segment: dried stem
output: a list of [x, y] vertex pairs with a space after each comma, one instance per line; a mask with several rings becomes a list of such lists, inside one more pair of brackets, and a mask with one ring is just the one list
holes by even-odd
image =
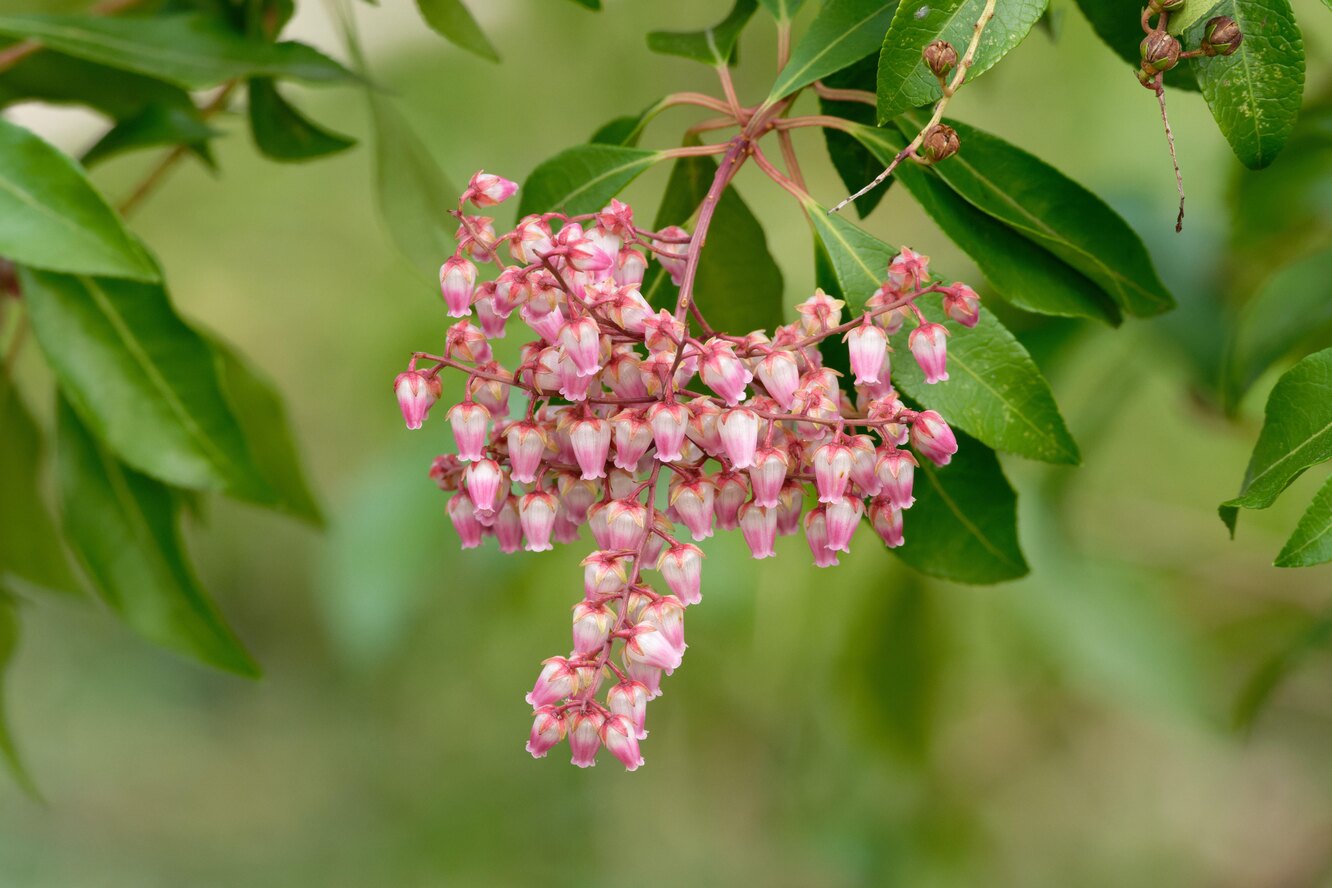
[[1165, 93], [1162, 74], [1157, 74], [1154, 92], [1157, 96], [1175, 176], [1178, 195], [1178, 215], [1175, 229], [1177, 233], [1181, 233], [1185, 214], [1185, 195], [1181, 169], [1178, 160], [1173, 132], [1167, 112]]

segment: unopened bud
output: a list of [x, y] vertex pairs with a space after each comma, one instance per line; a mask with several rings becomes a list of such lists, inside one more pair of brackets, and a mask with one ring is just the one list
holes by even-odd
[[949, 42], [942, 40], [935, 40], [924, 47], [922, 54], [926, 64], [938, 79], [944, 79], [958, 63], [959, 59], [957, 51]]
[[1239, 48], [1243, 41], [1243, 35], [1238, 25], [1232, 18], [1225, 16], [1219, 16], [1208, 21], [1203, 39], [1201, 43], [1201, 49], [1207, 56], [1224, 55], [1231, 55]]
[[957, 153], [960, 147], [960, 141], [956, 132], [952, 127], [939, 123], [928, 132], [922, 142], [920, 153], [927, 163], [933, 164], [946, 159]]
[[1164, 72], [1172, 69], [1178, 64], [1181, 48], [1179, 41], [1164, 30], [1158, 29], [1149, 33], [1140, 44], [1143, 70], [1151, 73]]

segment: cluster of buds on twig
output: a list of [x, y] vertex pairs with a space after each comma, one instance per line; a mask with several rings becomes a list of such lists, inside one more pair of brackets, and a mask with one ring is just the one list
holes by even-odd
[[1180, 61], [1203, 56], [1230, 55], [1238, 49], [1243, 39], [1239, 27], [1232, 18], [1225, 16], [1214, 17], [1207, 22], [1199, 48], [1185, 52], [1180, 41], [1166, 31], [1169, 14], [1182, 10], [1186, 0], [1151, 0], [1142, 14], [1142, 27], [1146, 35], [1140, 45], [1141, 64], [1137, 73], [1140, 82], [1149, 89], [1159, 90], [1160, 75], [1175, 68]]
[[[701, 601], [702, 542], [718, 530], [740, 530], [755, 559], [772, 557], [777, 537], [803, 532], [817, 566], [835, 565], [864, 517], [888, 547], [900, 546], [918, 458], [946, 466], [958, 445], [941, 415], [904, 406], [891, 384], [889, 335], [910, 322], [909, 348], [929, 383], [946, 380], [946, 327], [927, 321], [915, 302], [937, 293], [949, 318], [969, 327], [978, 321], [979, 301], [971, 287], [932, 282], [927, 258], [903, 247], [863, 310], [843, 323], [844, 302], [819, 291], [797, 306], [798, 321], [775, 329], [734, 335], [711, 329], [696, 305], [654, 310], [639, 291], [650, 260], [678, 282], [699, 255], [690, 235], [678, 226], [654, 232], [637, 227], [630, 207], [615, 200], [599, 213], [576, 216], [553, 213], [529, 216], [500, 236], [489, 218], [467, 215], [459, 201], [459, 251], [440, 268], [441, 293], [451, 318], [441, 355], [417, 352], [394, 386], [408, 428], [419, 428], [441, 394], [440, 371], [451, 367], [466, 375], [465, 396], [447, 411], [457, 452], [436, 457], [429, 474], [451, 497], [446, 508], [464, 549], [493, 536], [502, 552], [539, 551], [580, 540], [585, 526], [597, 547], [584, 561], [583, 591], [573, 610], [571, 653], [546, 660], [527, 701], [536, 711], [527, 751], [539, 758], [567, 737], [574, 765], [590, 766], [603, 745], [631, 771], [640, 765], [646, 706], [684, 657], [684, 609]], [[491, 206], [514, 194], [515, 183], [478, 172], [464, 194], [475, 207]], [[849, 394], [822, 360], [818, 345], [833, 336], [846, 340], [854, 382]], [[512, 370], [498, 363], [491, 344], [516, 327], [534, 338], [522, 345]], [[476, 262], [493, 263], [498, 274], [479, 285]]]

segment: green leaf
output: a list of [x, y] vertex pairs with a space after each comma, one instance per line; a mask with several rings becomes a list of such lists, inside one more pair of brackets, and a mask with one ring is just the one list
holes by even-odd
[[[947, 421], [992, 447], [1049, 462], [1076, 464], [1081, 459], [1044, 378], [1022, 345], [985, 309], [976, 327], [969, 330], [948, 320], [950, 335], [948, 350], [949, 381], [927, 386], [906, 345], [907, 330], [897, 335], [893, 379], [900, 389], [929, 408], [939, 411]], [[845, 297], [853, 310], [863, 305], [885, 276], [888, 264], [896, 251], [837, 215], [829, 215], [816, 206], [809, 207], [809, 214]], [[916, 303], [930, 320], [944, 322], [939, 300], [927, 297]]]
[[788, 21], [793, 18], [803, 4], [804, 0], [759, 0], [760, 4], [779, 22]]
[[611, 120], [596, 130], [587, 141], [592, 144], [601, 144], [636, 147], [645, 126], [662, 109], [662, 104], [659, 100], [635, 115], [622, 115]]
[[286, 408], [273, 383], [228, 345], [213, 336], [211, 342], [216, 358], [224, 392], [241, 426], [247, 447], [257, 468], [276, 495], [273, 508], [322, 528], [325, 522], [322, 512], [309, 487], [296, 445]]
[[125, 230], [119, 218], [74, 161], [26, 129], [0, 119], [0, 254], [15, 262], [51, 270], [112, 275], [150, 281], [160, 278], [155, 264], [135, 239]]
[[263, 505], [273, 504], [275, 495], [251, 461], [239, 422], [225, 399], [208, 342], [176, 314], [162, 286], [111, 279], [68, 276], [24, 268], [20, 272], [21, 285], [35, 334], [62, 389], [96, 433], [122, 459], [139, 470], [179, 487], [220, 491]]
[[1178, 36], [1198, 21], [1220, 14], [1212, 11], [1219, 5], [1220, 0], [1186, 0], [1182, 9], [1170, 13], [1168, 24], [1168, 32]]
[[1238, 508], [1261, 509], [1269, 507], [1292, 482], [1307, 469], [1332, 458], [1332, 347], [1305, 357], [1281, 377], [1268, 398], [1264, 424], [1250, 461], [1239, 496], [1222, 503], [1221, 516], [1233, 533]]
[[18, 645], [19, 625], [16, 600], [0, 588], [0, 754], [15, 781], [30, 797], [41, 798], [37, 788], [21, 758], [6, 716], [7, 704], [4, 684], [8, 669], [13, 660]]
[[572, 215], [600, 210], [629, 183], [660, 158], [660, 153], [636, 148], [599, 144], [588, 144], [567, 149], [538, 165], [528, 177], [520, 194], [519, 216], [550, 211], [559, 211]]
[[[848, 192], [853, 193], [875, 178], [883, 168], [883, 164], [863, 145], [849, 134], [833, 127], [823, 127], [822, 131], [830, 158]], [[856, 63], [824, 78], [824, 83], [832, 89], [857, 89], [873, 92], [877, 68], [877, 57], [870, 55]], [[873, 126], [875, 120], [875, 110], [864, 103], [837, 101], [819, 97], [819, 113]], [[882, 187], [873, 190], [860, 198], [853, 205], [860, 219], [867, 217], [884, 197], [895, 180], [890, 177]]]
[[85, 166], [90, 167], [116, 155], [156, 147], [184, 145], [211, 167], [215, 165], [207, 142], [221, 133], [205, 123], [193, 106], [185, 107], [173, 105], [151, 105], [135, 116], [120, 121], [80, 158]]
[[[952, 44], [961, 57], [969, 45], [986, 0], [930, 0], [930, 2], [910, 2], [899, 5], [888, 32], [884, 38], [879, 59], [877, 89], [879, 122], [886, 123], [904, 111], [936, 102], [943, 95], [939, 81], [924, 62], [921, 51], [934, 40], [944, 40]], [[1008, 0], [996, 5], [993, 17], [985, 29], [967, 77], [969, 83], [989, 69], [1024, 40], [1046, 9], [1049, 0]]]
[[1259, 376], [1297, 346], [1315, 337], [1326, 340], [1332, 328], [1332, 301], [1327, 292], [1328, 281], [1332, 281], [1332, 249], [1328, 249], [1278, 271], [1255, 297], [1245, 304], [1234, 324], [1234, 333], [1226, 355], [1222, 390], [1223, 402], [1232, 411]]
[[35, 15], [0, 15], [0, 35], [39, 40], [43, 45], [72, 56], [153, 77], [190, 89], [199, 89], [237, 78], [264, 75], [321, 83], [352, 80], [353, 76], [341, 65], [311, 47], [294, 41], [273, 43], [245, 38], [220, 18], [188, 13], [138, 17]]
[[727, 65], [733, 62], [733, 52], [740, 34], [756, 9], [756, 0], [736, 0], [730, 12], [718, 25], [699, 31], [652, 31], [647, 36], [647, 45], [651, 51], [663, 54], [679, 56], [715, 66]]
[[[727, 187], [718, 203], [700, 259], [694, 286], [694, 301], [713, 328], [738, 334], [757, 329], [770, 329], [783, 323], [783, 277], [769, 250], [761, 224], [733, 187]], [[710, 157], [687, 157], [676, 160], [654, 225], [657, 229], [691, 222], [716, 176], [717, 163]], [[676, 292], [657, 262], [651, 265], [652, 277], [644, 280], [643, 295], [657, 307], [674, 307], [674, 299], [666, 300], [662, 291]]]
[[354, 145], [354, 139], [326, 130], [306, 118], [282, 96], [271, 78], [251, 78], [248, 82], [248, 115], [251, 132], [256, 145], [265, 156], [278, 161], [301, 161], [321, 157], [340, 152]]
[[[1094, 194], [1034, 156], [990, 134], [953, 120], [963, 147], [957, 155], [933, 167], [934, 173], [970, 204], [1032, 240], [1095, 282], [1128, 314], [1143, 317], [1159, 314], [1174, 307], [1174, 300], [1159, 279], [1143, 243], [1125, 221]], [[913, 134], [927, 121], [916, 112], [902, 117], [901, 130]]]
[[795, 46], [787, 64], [778, 75], [767, 101], [771, 104], [823, 77], [850, 65], [879, 48], [897, 7], [897, 0], [828, 0]]
[[153, 78], [63, 54], [47, 48], [24, 59], [0, 76], [0, 105], [5, 106], [23, 101], [40, 101], [58, 104], [82, 104], [117, 120], [126, 120], [140, 114], [151, 106], [158, 105], [189, 109], [193, 104], [187, 92], [179, 87]]
[[601, 0], [573, 0], [571, 1], [587, 9], [595, 11], [600, 11], [602, 7], [601, 4]]
[[1319, 491], [1274, 562], [1276, 567], [1303, 567], [1332, 562], [1332, 476]]
[[1308, 620], [1307, 625], [1289, 643], [1260, 665], [1247, 682], [1236, 702], [1233, 720], [1238, 728], [1250, 728], [1287, 676], [1294, 671], [1309, 654], [1327, 646], [1332, 642], [1332, 614]]
[[[1141, 58], [1139, 46], [1144, 36], [1140, 23], [1141, 13], [1146, 4], [1137, 0], [1075, 0], [1099, 37], [1118, 55], [1136, 70], [1140, 66]], [[1198, 87], [1193, 68], [1185, 62], [1166, 74], [1165, 81], [1168, 88], [1180, 88], [1197, 91]], [[1125, 77], [1131, 76], [1130, 72], [1125, 72]]]
[[447, 180], [428, 150], [398, 111], [385, 100], [367, 90], [375, 138], [375, 182], [380, 213], [396, 246], [416, 269], [433, 277], [440, 264], [454, 251], [452, 236], [456, 226], [447, 212], [459, 193]]
[[957, 433], [959, 449], [947, 467], [939, 468], [922, 459], [914, 485], [915, 503], [904, 515], [904, 545], [891, 551], [911, 567], [932, 576], [972, 584], [991, 584], [1019, 578], [1030, 572], [1017, 538], [1016, 494], [1006, 478], [993, 451], [961, 432]]
[[[1251, 169], [1261, 169], [1272, 163], [1291, 137], [1301, 106], [1305, 76], [1305, 55], [1301, 34], [1287, 0], [1221, 0], [1212, 12], [1232, 17], [1239, 26], [1244, 39], [1236, 52], [1228, 56], [1201, 57], [1195, 60], [1198, 83], [1220, 130], [1241, 162]], [[1202, 20], [1191, 27], [1183, 39], [1187, 46], [1199, 46], [1207, 24]]]
[[0, 499], [0, 587], [10, 585], [14, 578], [51, 591], [74, 593], [79, 587], [70, 569], [41, 492], [44, 441], [40, 430], [7, 375], [0, 371], [0, 490], [4, 491]]
[[[1015, 230], [980, 211], [959, 196], [931, 169], [903, 163], [894, 174], [949, 238], [962, 248], [975, 262], [997, 293], [1012, 305], [1036, 313], [1059, 316], [1091, 318], [1118, 325], [1122, 316], [1107, 294], [1085, 276]], [[870, 151], [876, 171], [885, 167], [908, 142], [898, 130], [857, 127], [851, 136]]]
[[499, 62], [498, 53], [461, 0], [417, 0], [418, 8], [423, 18], [431, 28], [454, 44], [492, 62]]
[[258, 676], [258, 669], [223, 621], [215, 606], [201, 589], [185, 556], [177, 524], [177, 502], [168, 487], [125, 466], [100, 446], [63, 398], [58, 407], [57, 432], [62, 513], [66, 536], [101, 598], [134, 630], [154, 642], [208, 664], [246, 676]]

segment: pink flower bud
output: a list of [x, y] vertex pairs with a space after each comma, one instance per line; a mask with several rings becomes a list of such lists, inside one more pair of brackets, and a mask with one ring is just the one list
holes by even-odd
[[609, 538], [609, 549], [637, 550], [647, 534], [647, 510], [645, 506], [633, 500], [613, 500], [607, 508], [607, 518]]
[[477, 273], [476, 267], [469, 259], [456, 255], [445, 261], [440, 269], [439, 276], [441, 293], [450, 317], [459, 318], [469, 315]]
[[680, 449], [684, 441], [686, 428], [690, 418], [690, 411], [684, 404], [657, 402], [648, 409], [647, 420], [651, 424], [656, 450], [656, 458], [663, 462], [674, 462], [681, 458]]
[[506, 430], [506, 440], [513, 481], [520, 483], [534, 483], [547, 447], [547, 438], [540, 426], [528, 419], [510, 424]]
[[616, 262], [613, 272], [613, 278], [617, 284], [637, 286], [643, 282], [647, 265], [647, 258], [639, 251], [629, 247], [623, 247], [617, 255]]
[[723, 411], [710, 398], [700, 396], [688, 402], [690, 419], [686, 435], [705, 453], [718, 457], [722, 454], [723, 448], [718, 424]]
[[711, 537], [713, 532], [715, 489], [713, 481], [705, 476], [685, 481], [673, 481], [669, 489], [669, 503], [681, 521], [690, 531], [694, 541], [700, 541]]
[[851, 369], [855, 377], [855, 384], [860, 385], [878, 383], [885, 372], [888, 356], [887, 351], [888, 345], [887, 336], [882, 329], [870, 322], [854, 328], [847, 333], [845, 339], [848, 345]]
[[888, 270], [888, 282], [901, 292], [919, 289], [929, 280], [929, 257], [920, 254], [904, 246], [899, 254], [890, 262]]
[[601, 738], [607, 749], [630, 771], [634, 771], [644, 763], [639, 747], [637, 729], [629, 719], [621, 715], [612, 715], [601, 727]]
[[596, 321], [590, 317], [582, 317], [568, 321], [560, 332], [560, 340], [564, 353], [572, 361], [579, 376], [593, 376], [600, 371], [600, 329]]
[[749, 497], [749, 486], [745, 476], [735, 472], [722, 472], [715, 477], [716, 493], [714, 504], [714, 510], [717, 520], [718, 527], [724, 530], [735, 530], [739, 525], [739, 508]]
[[654, 699], [662, 695], [660, 687], [662, 675], [662, 669], [630, 660], [628, 663], [627, 672], [630, 678], [641, 683], [647, 688], [648, 700]]
[[674, 524], [664, 511], [656, 511], [654, 518], [654, 532], [650, 533], [644, 546], [641, 564], [643, 569], [658, 569], [666, 548], [667, 542], [663, 534], [673, 536], [675, 529]]
[[764, 507], [753, 501], [740, 506], [739, 521], [743, 536], [755, 560], [775, 556], [774, 548], [777, 530], [777, 509]]
[[949, 376], [946, 370], [946, 338], [949, 334], [943, 325], [935, 323], [926, 323], [913, 330], [908, 341], [911, 352], [925, 375], [925, 381], [930, 384], [948, 380]]
[[527, 551], [538, 552], [552, 550], [550, 541], [558, 510], [556, 498], [548, 492], [541, 490], [536, 490], [524, 495], [519, 501], [519, 515]]
[[639, 462], [653, 442], [653, 431], [641, 410], [625, 409], [616, 414], [611, 420], [614, 435], [615, 451], [615, 467], [628, 471], [635, 471]]
[[780, 536], [788, 536], [799, 532], [801, 513], [804, 502], [804, 491], [799, 483], [792, 481], [787, 481], [783, 486], [777, 506], [777, 531]]
[[492, 512], [504, 500], [500, 499], [502, 475], [499, 464], [493, 459], [482, 459], [471, 463], [464, 470], [463, 478], [468, 495], [478, 512]]
[[560, 701], [575, 692], [578, 677], [575, 669], [567, 658], [561, 657], [554, 657], [543, 661], [543, 668], [536, 681], [533, 690], [526, 695], [525, 700], [536, 709]]
[[600, 651], [608, 639], [616, 617], [615, 613], [602, 603], [584, 601], [574, 605], [572, 631], [574, 652], [581, 655], [590, 655]]
[[645, 721], [649, 692], [647, 686], [642, 682], [630, 679], [612, 686], [607, 695], [607, 705], [612, 714], [626, 718], [633, 727], [635, 736], [640, 740], [646, 738]]
[[684, 605], [698, 604], [701, 600], [701, 572], [703, 553], [699, 548], [691, 544], [674, 544], [664, 553], [659, 568], [669, 588]]
[[608, 472], [606, 483], [612, 499], [623, 499], [631, 497], [637, 491], [642, 491], [638, 479], [634, 473], [620, 469], [613, 469]]
[[487, 174], [483, 171], [479, 171], [471, 177], [463, 199], [468, 199], [478, 208], [493, 206], [503, 202], [511, 197], [518, 189], [518, 185], [514, 182], [492, 174]]
[[445, 355], [456, 360], [468, 361], [480, 365], [493, 361], [493, 352], [483, 332], [469, 321], [463, 320], [454, 324], [447, 329], [445, 337]]
[[609, 423], [594, 417], [575, 421], [570, 430], [570, 436], [576, 460], [582, 472], [582, 479], [587, 480], [606, 477], [605, 469], [609, 454], [612, 431]]
[[650, 352], [668, 351], [673, 355], [684, 336], [686, 331], [683, 323], [675, 319], [668, 309], [662, 309], [655, 315], [649, 315], [643, 319], [645, 344]]
[[535, 712], [533, 726], [525, 749], [535, 758], [545, 758], [549, 750], [562, 740], [565, 734], [565, 723], [563, 718], [553, 706], [542, 706]]
[[826, 506], [821, 505], [807, 513], [804, 520], [806, 538], [814, 559], [815, 567], [826, 567], [835, 566], [839, 563], [836, 551], [829, 547], [826, 513]]
[[557, 476], [556, 481], [560, 499], [569, 519], [576, 524], [580, 524], [587, 519], [588, 508], [599, 498], [601, 492], [600, 484], [593, 480], [581, 479], [572, 473], [562, 472]]
[[958, 448], [956, 438], [952, 430], [937, 412], [928, 410], [917, 414], [911, 426], [910, 435], [912, 444], [919, 453], [939, 466], [947, 465]]
[[566, 544], [580, 541], [580, 534], [579, 525], [570, 518], [566, 509], [560, 507], [557, 512], [553, 530], [553, 538], [555, 542]]
[[864, 513], [864, 505], [860, 499], [852, 497], [844, 497], [825, 506], [825, 522], [828, 548], [833, 551], [850, 552], [849, 544], [860, 519]]
[[820, 503], [835, 502], [844, 496], [854, 462], [854, 456], [850, 448], [843, 444], [831, 443], [820, 446], [815, 452], [812, 461]]
[[916, 459], [907, 451], [892, 449], [883, 452], [878, 458], [876, 465], [876, 473], [881, 484], [880, 494], [896, 509], [907, 509], [915, 502], [912, 493]]
[[683, 651], [672, 645], [665, 635], [655, 626], [646, 622], [640, 622], [633, 627], [633, 635], [628, 641], [625, 648], [626, 654], [630, 660], [638, 662], [664, 670], [668, 676], [682, 663]]
[[465, 493], [460, 493], [450, 498], [447, 507], [448, 513], [455, 530], [460, 539], [461, 548], [466, 549], [477, 548], [481, 543], [483, 528], [476, 518], [475, 506]]
[[744, 398], [745, 388], [753, 380], [753, 375], [734, 353], [733, 346], [728, 342], [713, 338], [704, 343], [700, 372], [704, 383], [720, 396], [728, 406], [735, 406]]
[[493, 248], [497, 240], [493, 218], [482, 216], [463, 216], [463, 222], [456, 231], [455, 238], [459, 244], [458, 248], [479, 262], [489, 262], [493, 257]]
[[610, 539], [609, 516], [606, 510], [609, 505], [609, 501], [599, 501], [589, 508], [587, 514], [587, 523], [595, 541], [598, 547], [606, 549], [611, 548]]
[[549, 223], [535, 215], [529, 215], [520, 220], [514, 230], [514, 236], [511, 240], [510, 247], [513, 258], [528, 265], [538, 262], [540, 255], [549, 252], [553, 247], [553, 239]]
[[464, 401], [451, 407], [447, 415], [451, 425], [460, 459], [471, 461], [479, 460], [483, 457], [487, 427], [490, 416], [489, 412], [485, 407], [470, 401]]
[[881, 484], [876, 474], [876, 467], [878, 456], [872, 440], [868, 435], [862, 434], [851, 436], [847, 440], [847, 444], [851, 449], [853, 457], [851, 480], [857, 487], [861, 495], [872, 496], [879, 494]]
[[869, 515], [873, 527], [888, 548], [895, 548], [903, 545], [903, 514], [901, 510], [894, 507], [885, 497], [879, 497], [870, 502]]
[[442, 389], [442, 385], [438, 377], [417, 371], [407, 371], [395, 377], [394, 390], [404, 419], [408, 429], [417, 430], [421, 428], [430, 409], [440, 396]]
[[[468, 381], [466, 389], [467, 397], [487, 408], [493, 418], [502, 419], [508, 416], [508, 399], [511, 386], [507, 384], [479, 377], [474, 377]], [[483, 371], [498, 374], [506, 372], [499, 364], [493, 361], [480, 367]]]
[[448, 492], [458, 490], [464, 465], [455, 455], [445, 454], [436, 457], [432, 462], [429, 472], [429, 477], [436, 482], [440, 490]]
[[753, 466], [759, 431], [759, 415], [754, 411], [743, 406], [724, 411], [718, 420], [718, 428], [721, 444], [734, 469], [744, 469]]
[[500, 551], [507, 554], [517, 552], [522, 548], [523, 538], [522, 526], [517, 498], [511, 495], [504, 497], [493, 526]]
[[670, 276], [673, 284], [679, 287], [687, 262], [686, 255], [689, 248], [689, 233], [679, 226], [670, 226], [658, 232], [662, 237], [670, 240], [656, 239], [652, 240], [652, 249], [657, 259]]
[[978, 295], [971, 287], [961, 283], [956, 283], [946, 291], [942, 302], [945, 313], [952, 319], [963, 326], [970, 328], [975, 326], [979, 319], [980, 300]]
[[801, 316], [801, 325], [805, 332], [810, 335], [822, 333], [840, 324], [841, 312], [846, 302], [831, 297], [821, 289], [816, 289], [815, 293], [807, 300], [796, 307]]
[[597, 710], [590, 710], [574, 712], [567, 717], [569, 743], [572, 754], [571, 763], [581, 768], [595, 766], [595, 758], [601, 744], [600, 731], [605, 721], [605, 716]]
[[590, 600], [620, 593], [628, 583], [628, 565], [631, 560], [630, 556], [618, 554], [612, 550], [595, 552], [583, 560], [585, 597]]
[[797, 360], [789, 351], [774, 351], [765, 356], [757, 365], [757, 375], [760, 382], [771, 397], [776, 400], [784, 410], [790, 410], [795, 391], [799, 385], [800, 376]]
[[675, 598], [667, 596], [660, 598], [646, 607], [641, 617], [641, 622], [654, 626], [660, 631], [671, 646], [682, 652], [688, 648], [684, 638], [684, 622], [685, 606]]
[[[505, 338], [507, 315], [501, 317], [495, 306], [495, 299], [491, 294], [477, 299], [474, 303], [476, 313], [482, 333], [490, 340]], [[493, 289], [493, 281], [482, 285], [483, 288], [489, 286]]]
[[789, 469], [790, 459], [784, 451], [775, 447], [765, 446], [756, 452], [749, 474], [755, 503], [764, 507], [772, 508], [777, 506], [784, 482]]

